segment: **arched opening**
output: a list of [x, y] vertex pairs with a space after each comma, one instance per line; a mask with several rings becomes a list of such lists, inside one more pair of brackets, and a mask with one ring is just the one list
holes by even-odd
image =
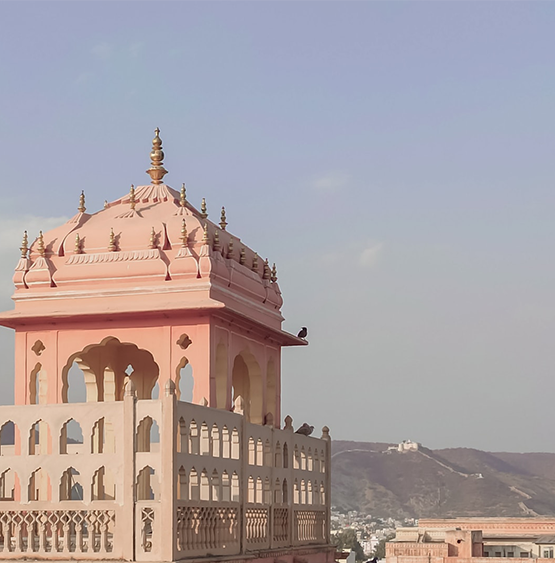
[[82, 430], [80, 424], [72, 418], [63, 425], [60, 435], [60, 454], [73, 454], [82, 452], [83, 438]]
[[282, 502], [285, 504], [289, 503], [288, 502], [288, 490], [287, 479], [284, 479], [282, 487]]
[[0, 501], [9, 501], [20, 500], [20, 485], [18, 476], [16, 472], [10, 469], [7, 469], [0, 474]]
[[274, 489], [274, 504], [281, 504], [282, 502], [282, 492], [281, 483], [279, 478], [276, 478]]
[[[134, 344], [120, 342], [116, 337], [107, 337], [101, 343], [88, 346], [81, 351], [76, 353], [71, 356], [62, 371], [62, 402], [74, 402], [119, 401], [123, 399], [125, 380], [129, 377], [134, 383], [138, 399], [150, 399], [159, 374], [159, 368], [150, 352], [139, 348]], [[78, 375], [77, 380], [72, 382], [72, 372]], [[79, 381], [84, 382], [85, 390], [83, 393], [83, 385]]]
[[238, 474], [234, 471], [232, 475], [231, 486], [231, 491], [232, 501], [235, 502], [239, 502], [240, 500], [240, 492], [239, 479]]
[[187, 426], [185, 420], [181, 417], [178, 422], [177, 445], [177, 451], [180, 453], [188, 453], [188, 445]]
[[28, 494], [29, 501], [51, 501], [51, 487], [48, 473], [43, 468], [39, 468], [32, 473], [29, 481]]
[[262, 382], [262, 377], [260, 367], [253, 355], [248, 352], [244, 351], [235, 357], [232, 372], [232, 401], [234, 402], [240, 396], [243, 398], [245, 406], [245, 414], [250, 422], [260, 424], [264, 423], [264, 418], [262, 410], [263, 397]]
[[20, 455], [20, 439], [19, 430], [16, 424], [12, 421], [6, 421], [0, 429], [0, 455], [4, 456], [9, 455]]
[[276, 369], [274, 359], [270, 358], [267, 365], [266, 390], [266, 414], [271, 413], [274, 420], [278, 421], [277, 402], [277, 382]]
[[287, 443], [284, 443], [283, 450], [283, 468], [286, 469], [288, 468], [289, 464], [288, 446]]
[[137, 452], [154, 452], [159, 451], [159, 446], [160, 438], [159, 427], [156, 421], [149, 416], [147, 416], [141, 420], [137, 427], [137, 431], [136, 442]]
[[69, 370], [67, 376], [67, 383], [68, 387], [67, 392], [67, 403], [81, 403], [89, 401], [84, 371], [81, 368], [78, 363], [74, 361]]
[[227, 502], [231, 501], [231, 482], [229, 476], [229, 475], [225, 469], [222, 475], [222, 501]]
[[178, 472], [178, 477], [177, 490], [178, 500], [188, 500], [188, 490], [187, 475], [185, 470], [182, 465]]
[[111, 422], [105, 420], [105, 418], [102, 418], [94, 423], [91, 438], [91, 453], [115, 453], [115, 437], [113, 425]]
[[192, 367], [186, 357], [183, 357], [179, 363], [176, 372], [176, 388], [177, 400], [187, 402], [193, 403], [194, 380]]
[[189, 500], [196, 501], [200, 500], [200, 490], [199, 477], [197, 472], [195, 468], [193, 467], [190, 472], [189, 485]]
[[81, 501], [83, 500], [83, 486], [80, 480], [80, 473], [74, 468], [70, 466], [62, 475], [60, 482], [60, 501], [72, 501], [76, 500]]
[[102, 466], [94, 473], [93, 478], [91, 496], [92, 500], [115, 500], [116, 497], [115, 484], [114, 478], [112, 472], [106, 467]]
[[29, 381], [29, 404], [47, 404], [47, 389], [48, 381], [46, 372], [42, 367], [41, 363], [37, 363], [33, 370], [31, 371]]
[[154, 469], [147, 465], [139, 471], [137, 479], [137, 500], [154, 500], [158, 498], [158, 485]]
[[29, 433], [29, 455], [42, 455], [51, 453], [51, 439], [49, 425], [44, 421], [40, 420], [33, 424]]
[[201, 473], [200, 484], [200, 500], [206, 501], [210, 500], [210, 493], [208, 473], [205, 468]]
[[216, 407], [222, 409], [228, 408], [227, 402], [228, 370], [227, 346], [221, 341], [216, 347], [215, 360], [215, 379], [216, 401]]
[[220, 484], [220, 480], [218, 472], [215, 468], [212, 473], [210, 482], [211, 490], [211, 496], [210, 501], [217, 502], [221, 501]]
[[159, 398], [160, 391], [158, 382], [156, 382], [156, 383], [152, 390], [150, 399], [151, 398], [153, 400], [158, 400]]

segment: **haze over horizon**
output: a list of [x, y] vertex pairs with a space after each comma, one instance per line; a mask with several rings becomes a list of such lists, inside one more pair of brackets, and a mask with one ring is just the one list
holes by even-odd
[[[553, 397], [555, 393], [555, 261], [555, 158], [555, 3], [313, 2], [45, 2], [0, 2], [0, 71], [4, 85], [0, 92], [0, 307], [11, 310], [12, 278], [24, 229], [32, 239], [75, 214], [82, 189], [90, 212], [128, 192], [130, 184], [145, 184], [154, 127], [161, 128], [168, 184], [177, 189], [186, 181], [188, 199], [197, 207], [205, 196], [212, 221], [225, 204], [230, 231], [276, 265], [284, 303], [284, 329], [294, 333], [307, 325], [310, 346], [283, 351], [281, 413], [293, 416], [295, 424], [329, 425], [333, 439], [396, 443], [408, 437], [430, 448], [471, 447], [492, 451], [555, 452]], [[13, 402], [13, 333], [0, 329], [0, 351], [5, 363], [0, 378], [0, 403]]]

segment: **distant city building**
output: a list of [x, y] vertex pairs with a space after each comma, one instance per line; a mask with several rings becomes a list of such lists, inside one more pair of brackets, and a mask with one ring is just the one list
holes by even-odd
[[441, 563], [483, 563], [485, 557], [516, 559], [553, 559], [555, 551], [555, 518], [461, 518], [459, 519], [420, 519], [418, 527], [406, 528], [398, 528], [394, 539], [386, 543], [386, 563], [392, 563]]

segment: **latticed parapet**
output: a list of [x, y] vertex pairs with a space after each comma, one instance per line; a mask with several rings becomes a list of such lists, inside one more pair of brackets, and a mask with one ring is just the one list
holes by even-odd
[[[0, 558], [171, 561], [203, 556], [232, 556], [280, 553], [302, 553], [297, 559], [310, 559], [310, 554], [329, 555], [329, 484], [330, 438], [318, 439], [294, 433], [290, 425], [285, 430], [250, 423], [240, 414], [177, 401], [171, 384], [161, 400], [138, 400], [130, 384], [122, 401], [95, 403], [0, 407], [0, 421], [4, 442], [0, 454]], [[14, 439], [6, 439], [5, 428]]]

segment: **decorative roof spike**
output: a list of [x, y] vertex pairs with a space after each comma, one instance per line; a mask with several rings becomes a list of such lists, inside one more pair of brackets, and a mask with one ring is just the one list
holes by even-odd
[[107, 209], [109, 206], [109, 204], [107, 200], [105, 200], [104, 205], [104, 209]]
[[208, 244], [209, 240], [208, 227], [208, 223], [206, 222], [204, 226], [203, 243]]
[[181, 236], [180, 238], [182, 243], [182, 247], [184, 248], [188, 246], [188, 236], [185, 219], [183, 219], [182, 224], [181, 232]]
[[251, 266], [252, 271], [258, 272], [258, 256], [255, 252], [252, 263], [252, 268]]
[[108, 250], [111, 252], [117, 251], [115, 239], [115, 235], [113, 229], [114, 228], [111, 228], [109, 240]]
[[136, 202], [135, 193], [135, 189], [133, 184], [131, 184], [130, 191], [129, 196], [130, 194], [129, 202], [130, 200], [130, 206], [132, 210], [135, 210]]
[[153, 249], [157, 248], [156, 241], [156, 233], [154, 227], [152, 227], [150, 235], [149, 248], [149, 249]]
[[80, 195], [79, 200], [79, 204], [78, 211], [81, 213], [85, 213], [86, 209], [85, 204], [85, 195], [84, 190], [83, 190]]
[[162, 149], [162, 141], [159, 136], [160, 131], [157, 127], [155, 131], [155, 136], [152, 142], [152, 150], [150, 154], [151, 162], [151, 167], [146, 172], [150, 175], [152, 184], [161, 184], [164, 176], [168, 172], [163, 165], [164, 153]]
[[182, 186], [180, 192], [180, 205], [181, 207], [185, 207], [186, 203], [186, 190], [185, 183], [182, 183]]
[[44, 257], [45, 255], [45, 251], [44, 240], [42, 231], [39, 232], [37, 251], [38, 250], [39, 255]]
[[274, 283], [277, 282], [277, 270], [276, 265], [274, 262], [272, 268], [271, 272], [270, 281]]
[[81, 254], [82, 252], [81, 246], [81, 242], [80, 238], [79, 233], [77, 233], [75, 239], [75, 244], [74, 253], [77, 254]]
[[208, 217], [206, 201], [205, 198], [202, 198], [200, 216], [201, 218], [205, 219]]
[[216, 229], [214, 233], [213, 249], [214, 251], [218, 251], [221, 249], [219, 237], [219, 231]]
[[229, 259], [233, 258], [234, 252], [233, 239], [230, 239], [228, 246], [227, 258]]
[[246, 260], [245, 248], [243, 247], [241, 247], [239, 261], [240, 264], [243, 265], [245, 264]]
[[27, 254], [29, 249], [28, 242], [28, 236], [27, 231], [24, 231], [22, 242], [22, 244], [20, 248], [21, 254], [21, 258], [27, 258]]
[[263, 279], [267, 280], [270, 279], [271, 275], [268, 259], [267, 258], [264, 262], [263, 271]]
[[222, 230], [225, 231], [226, 229], [227, 224], [226, 217], [225, 207], [222, 206], [221, 213], [221, 218], [220, 225]]

